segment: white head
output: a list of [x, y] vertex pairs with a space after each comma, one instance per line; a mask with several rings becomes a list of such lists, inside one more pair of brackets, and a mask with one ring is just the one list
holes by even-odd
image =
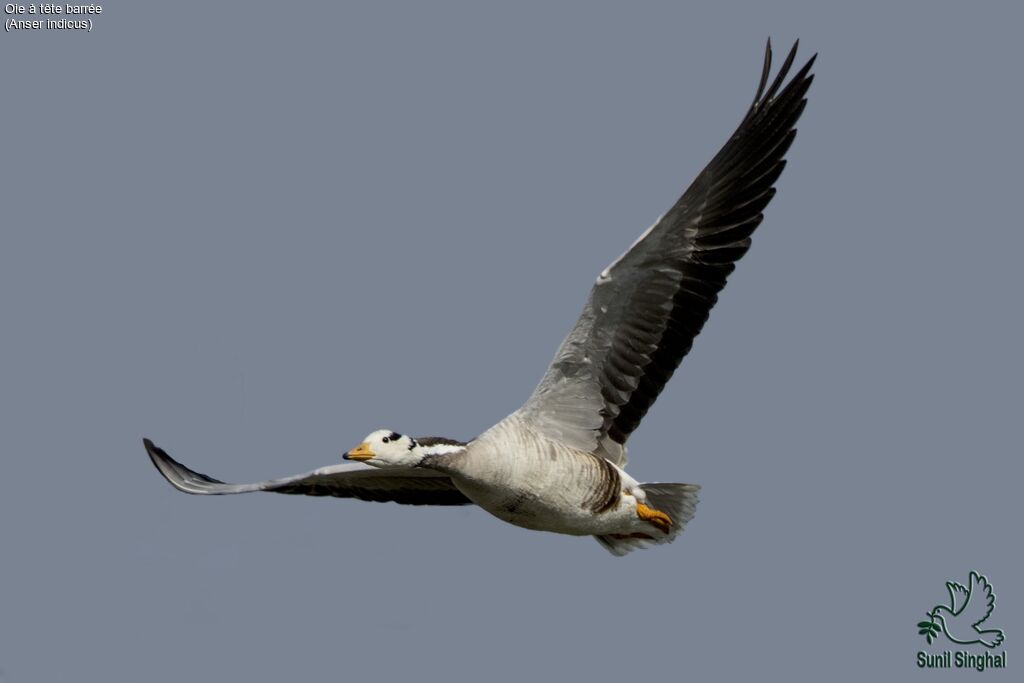
[[345, 454], [343, 459], [361, 461], [379, 468], [391, 467], [414, 467], [420, 463], [426, 454], [412, 437], [387, 430], [377, 430], [368, 435], [363, 442]]

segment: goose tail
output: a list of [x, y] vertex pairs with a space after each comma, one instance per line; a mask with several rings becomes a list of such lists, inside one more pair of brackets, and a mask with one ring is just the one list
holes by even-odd
[[647, 548], [656, 545], [671, 543], [693, 517], [698, 500], [699, 485], [677, 483], [649, 483], [640, 485], [647, 497], [647, 505], [666, 514], [671, 518], [672, 523], [668, 533], [649, 538], [642, 538], [634, 536], [604, 535], [594, 537], [603, 547], [616, 556], [623, 556], [635, 550]]

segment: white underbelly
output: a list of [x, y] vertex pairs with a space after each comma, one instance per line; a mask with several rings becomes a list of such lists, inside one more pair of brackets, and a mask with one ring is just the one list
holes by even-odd
[[448, 472], [454, 484], [473, 502], [501, 520], [525, 528], [575, 535], [622, 533], [632, 530], [635, 523], [635, 498], [621, 495], [623, 484], [631, 490], [637, 482], [601, 457], [573, 449], [521, 428], [513, 415], [484, 434], [472, 443], [456, 471]]
[[473, 502], [497, 518], [514, 525], [530, 529], [573, 535], [591, 535], [624, 532], [633, 529], [635, 517], [635, 500], [630, 496], [606, 510], [596, 512], [587, 506], [587, 497], [581, 493], [574, 495], [571, 486], [562, 491], [539, 491], [534, 488], [510, 488], [502, 487], [499, 491], [490, 486], [453, 477], [453, 483]]

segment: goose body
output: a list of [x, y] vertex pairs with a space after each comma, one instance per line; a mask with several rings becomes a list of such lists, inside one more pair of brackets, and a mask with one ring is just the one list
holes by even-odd
[[517, 414], [513, 414], [469, 444], [464, 452], [455, 456], [439, 456], [432, 466], [449, 475], [457, 488], [471, 501], [500, 519], [525, 528], [575, 535], [592, 535], [649, 531], [650, 527], [637, 518], [627, 496], [646, 498], [635, 480], [605, 458], [571, 448], [537, 433]]
[[285, 478], [249, 484], [228, 484], [186, 468], [146, 438], [145, 447], [156, 468], [178, 489], [192, 494], [230, 494], [257, 491], [353, 498], [418, 505], [477, 505], [502, 520], [524, 528], [573, 535], [592, 535], [614, 555], [673, 540], [694, 515], [698, 485], [639, 483], [625, 472], [627, 440], [693, 344], [736, 262], [750, 246], [750, 235], [763, 218], [762, 210], [771, 200], [811, 84], [813, 57], [786, 83], [797, 50], [795, 44], [769, 87], [772, 48], [768, 43], [758, 93], [736, 132], [676, 203], [619, 258], [599, 274], [583, 311], [532, 395], [522, 407], [470, 442], [434, 437], [418, 438], [378, 429], [343, 456], [348, 462]]

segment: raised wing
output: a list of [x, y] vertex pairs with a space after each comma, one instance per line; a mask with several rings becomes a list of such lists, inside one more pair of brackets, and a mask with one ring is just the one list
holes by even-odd
[[672, 208], [597, 279], [580, 318], [563, 343], [536, 390], [519, 412], [537, 431], [573, 447], [602, 454], [616, 462], [624, 462], [624, 444], [666, 384], [699, 333], [736, 262], [749, 248], [751, 234], [763, 218], [762, 212], [775, 193], [774, 185], [786, 163], [783, 158], [795, 136], [795, 125], [806, 104], [805, 95], [814, 77], [810, 73], [814, 57], [783, 87], [798, 48], [795, 44], [769, 87], [772, 50], [768, 42], [760, 84], [751, 107], [733, 135]]
[[957, 616], [976, 627], [985, 621], [991, 613], [994, 607], [995, 596], [986, 577], [972, 571], [970, 575], [968, 600], [961, 611]]
[[260, 491], [313, 496], [330, 496], [380, 502], [390, 501], [414, 505], [464, 505], [472, 503], [454, 485], [447, 476], [432, 470], [413, 468], [398, 468], [380, 469], [359, 463], [348, 463], [329, 466], [306, 473], [284, 478], [248, 484], [228, 484], [191, 470], [175, 460], [148, 439], [144, 439], [144, 445], [154, 465], [173, 487], [186, 493], [204, 495], [222, 495]]

